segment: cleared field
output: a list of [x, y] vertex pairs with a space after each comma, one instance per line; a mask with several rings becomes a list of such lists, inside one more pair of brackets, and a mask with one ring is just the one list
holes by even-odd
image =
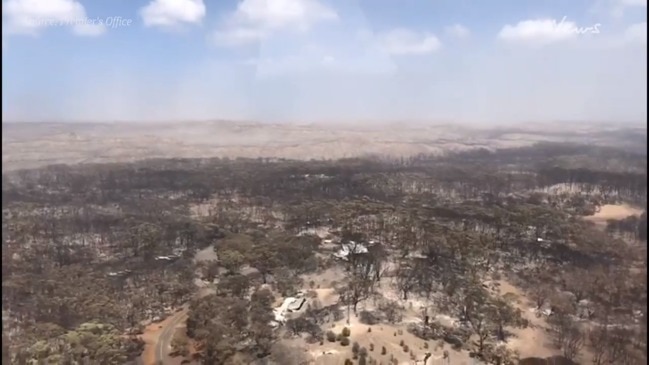
[[627, 204], [608, 204], [600, 207], [598, 212], [591, 216], [585, 217], [585, 219], [601, 225], [606, 225], [607, 220], [611, 219], [620, 220], [632, 215], [642, 215], [643, 209], [639, 207], [635, 207]]
[[597, 127], [566, 128], [565, 124], [559, 127], [551, 124], [501, 128], [460, 124], [383, 124], [366, 122], [361, 124], [270, 124], [219, 121], [215, 122], [182, 122], [149, 124], [139, 123], [3, 123], [2, 158], [4, 171], [55, 164], [125, 162], [153, 158], [238, 157], [270, 157], [309, 160], [357, 157], [370, 155], [404, 157], [422, 154], [437, 154], [481, 148], [491, 149], [521, 147], [544, 141], [566, 142], [587, 140], [602, 145], [619, 145], [618, 135]]

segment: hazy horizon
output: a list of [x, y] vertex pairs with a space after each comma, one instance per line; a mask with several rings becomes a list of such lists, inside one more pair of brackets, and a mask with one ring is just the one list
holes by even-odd
[[491, 2], [411, 0], [396, 3], [392, 0], [254, 0], [211, 2], [199, 0], [120, 0], [104, 3], [81, 0], [3, 0], [3, 122], [150, 122], [229, 120], [248, 122], [304, 124], [341, 123], [453, 123], [479, 125], [504, 125], [549, 122], [634, 124], [647, 122], [646, 0], [508, 1]]
[[581, 128], [601, 130], [614, 129], [638, 129], [647, 130], [646, 120], [633, 121], [589, 120], [547, 120], [543, 121], [535, 120], [506, 122], [498, 121], [482, 122], [454, 120], [329, 120], [303, 121], [268, 121], [237, 119], [216, 119], [192, 120], [112, 120], [108, 121], [94, 120], [40, 120], [22, 121], [2, 120], [3, 127], [16, 126], [32, 126], [36, 125], [51, 126], [84, 127], [89, 125], [120, 128], [129, 126], [133, 127], [155, 125], [161, 127], [210, 127], [229, 126], [233, 127], [242, 126], [257, 126], [261, 128], [277, 127], [294, 128], [303, 128], [347, 130], [366, 130], [383, 129], [390, 130], [399, 129], [408, 130], [446, 128], [455, 128], [469, 130], [505, 130], [512, 132], [519, 130], [523, 132], [540, 132], [544, 131], [554, 133], [566, 128]]

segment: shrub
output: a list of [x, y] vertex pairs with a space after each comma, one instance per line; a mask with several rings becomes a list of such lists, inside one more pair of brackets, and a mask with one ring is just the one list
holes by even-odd
[[399, 335], [403, 335], [403, 331], [400, 329], [399, 328], [398, 333]]
[[358, 316], [360, 322], [364, 324], [370, 325], [374, 325], [379, 323], [380, 322], [380, 318], [378, 316], [373, 313], [369, 311], [361, 311]]
[[351, 332], [349, 328], [348, 327], [344, 327], [341, 332], [342, 336], [347, 337], [349, 337], [351, 334]]
[[381, 355], [386, 355], [387, 351], [385, 346], [382, 346], [381, 353]]
[[188, 351], [187, 347], [189, 343], [186, 337], [177, 335], [175, 335], [172, 340], [171, 344], [173, 351], [181, 356], [187, 356], [189, 353], [189, 349]]
[[367, 365], [367, 361], [365, 356], [360, 356], [358, 363], [358, 365]]
[[429, 348], [429, 344], [426, 342], [424, 342], [423, 347], [424, 349], [428, 349]]
[[320, 332], [314, 333], [312, 333], [305, 339], [307, 343], [311, 344], [323, 342], [324, 339], [323, 334], [320, 330]]
[[368, 355], [368, 351], [365, 347], [361, 347], [359, 351], [359, 356], [362, 357], [367, 357]]
[[350, 359], [346, 359], [344, 363], [344, 365], [353, 365], [353, 361]]
[[399, 345], [403, 347], [405, 344], [404, 340], [402, 339], [399, 344]]
[[350, 341], [348, 337], [343, 337], [340, 341], [340, 345], [343, 346], [348, 346], [350, 343]]
[[360, 344], [359, 346], [358, 342], [354, 342], [352, 345], [352, 350], [353, 354], [358, 354], [358, 353], [360, 349]]
[[370, 328], [369, 326], [367, 332], [370, 333], [372, 332], [371, 326]]
[[369, 346], [369, 351], [373, 351], [374, 350], [374, 346], [373, 343], [370, 343]]
[[336, 337], [336, 341], [340, 341], [345, 337], [341, 334], [338, 334]]
[[406, 352], [410, 351], [409, 350], [409, 349], [408, 345], [404, 345], [403, 347], [403, 351]]
[[396, 337], [397, 336], [397, 332], [394, 332], [393, 336]]
[[335, 342], [336, 340], [336, 334], [332, 331], [327, 331], [326, 334], [326, 339], [330, 342]]

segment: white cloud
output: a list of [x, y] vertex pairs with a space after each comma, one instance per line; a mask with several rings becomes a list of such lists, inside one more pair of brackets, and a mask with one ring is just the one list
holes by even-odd
[[206, 8], [203, 0], [154, 0], [140, 10], [140, 15], [142, 18], [145, 26], [152, 27], [176, 27], [184, 23], [191, 24], [199, 24], [205, 16], [206, 12]]
[[263, 39], [280, 30], [307, 31], [315, 24], [324, 21], [338, 20], [338, 15], [334, 10], [315, 0], [243, 0], [238, 6], [235, 12], [228, 17], [222, 27], [214, 35], [214, 39], [217, 44], [229, 46], [245, 44]]
[[572, 39], [580, 33], [585, 33], [587, 32], [577, 27], [575, 23], [564, 18], [560, 21], [553, 19], [543, 19], [527, 20], [521, 21], [514, 25], [505, 25], [498, 34], [498, 38], [506, 41], [527, 43], [540, 44], [552, 43]]
[[468, 28], [460, 24], [454, 24], [454, 25], [446, 27], [445, 29], [446, 33], [458, 38], [465, 38], [469, 36], [470, 32]]
[[87, 36], [94, 36], [102, 34], [107, 30], [103, 24], [96, 23], [87, 17], [85, 10], [82, 4], [74, 0], [8, 0], [3, 2], [2, 6], [3, 10], [3, 30], [10, 34], [20, 34], [37, 35], [44, 28], [56, 26], [67, 26], [72, 28], [75, 34]]
[[418, 33], [411, 30], [398, 28], [400, 29], [395, 29], [379, 37], [380, 47], [387, 53], [395, 55], [418, 55], [430, 53], [436, 51], [441, 47], [441, 43], [437, 37], [433, 34], [427, 33]]
[[286, 27], [308, 28], [313, 24], [320, 21], [336, 19], [338, 17], [335, 11], [315, 0], [244, 0], [239, 5], [234, 15], [234, 22], [246, 23], [268, 29], [274, 29]]

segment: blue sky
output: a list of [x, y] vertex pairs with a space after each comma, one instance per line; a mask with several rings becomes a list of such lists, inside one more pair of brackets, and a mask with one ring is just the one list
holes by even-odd
[[510, 122], [554, 120], [646, 121], [647, 105], [646, 0], [217, 0], [3, 0], [2, 59], [3, 121], [69, 120], [80, 121], [237, 119], [304, 122], [388, 120]]

